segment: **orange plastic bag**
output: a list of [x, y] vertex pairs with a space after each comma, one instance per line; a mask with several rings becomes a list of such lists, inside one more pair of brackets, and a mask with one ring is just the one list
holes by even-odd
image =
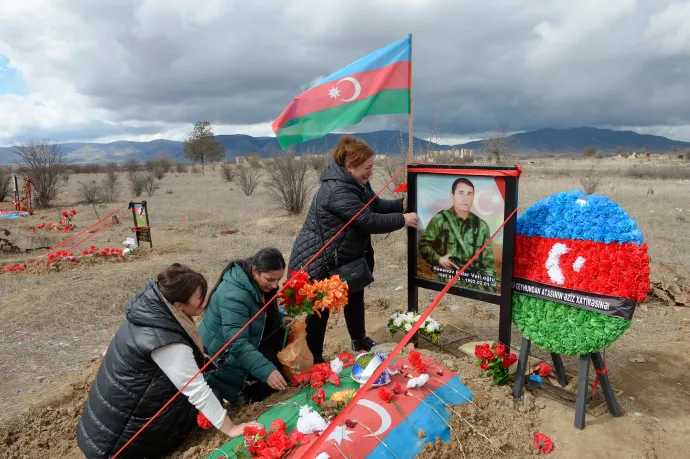
[[306, 323], [302, 321], [294, 320], [289, 334], [288, 343], [285, 348], [277, 354], [278, 359], [283, 365], [287, 378], [292, 379], [295, 375], [307, 372], [313, 366], [314, 360], [313, 356], [308, 347], [306, 340]]

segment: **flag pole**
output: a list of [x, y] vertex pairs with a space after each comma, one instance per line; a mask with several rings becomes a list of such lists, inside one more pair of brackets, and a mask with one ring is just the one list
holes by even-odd
[[409, 104], [408, 123], [409, 163], [414, 163], [413, 142], [413, 121], [412, 98], [412, 34], [408, 34], [410, 45], [410, 69], [408, 79], [409, 77]]

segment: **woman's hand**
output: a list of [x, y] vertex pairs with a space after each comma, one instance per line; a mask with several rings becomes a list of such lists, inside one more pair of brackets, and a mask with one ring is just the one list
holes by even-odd
[[405, 220], [405, 227], [408, 227], [417, 228], [418, 224], [418, 217], [416, 213], [404, 213], [403, 216]]
[[268, 386], [275, 390], [280, 391], [285, 389], [288, 387], [287, 383], [280, 372], [278, 370], [274, 370], [269, 376], [267, 382]]
[[[223, 426], [221, 429], [228, 437], [233, 438], [244, 435], [244, 427], [258, 427], [259, 429], [263, 427], [263, 425], [257, 422], [249, 422], [235, 425], [231, 422], [227, 416]], [[230, 426], [226, 428], [226, 426], [229, 422]]]

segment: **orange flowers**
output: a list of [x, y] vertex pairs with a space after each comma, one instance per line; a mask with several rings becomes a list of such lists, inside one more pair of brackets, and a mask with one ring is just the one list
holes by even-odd
[[291, 278], [286, 281], [286, 287], [280, 297], [281, 301], [286, 309], [288, 315], [295, 317], [301, 313], [313, 314], [316, 313], [320, 318], [320, 312], [326, 309], [332, 312], [338, 313], [347, 305], [348, 299], [348, 287], [347, 283], [343, 282], [338, 275], [323, 280], [312, 282], [309, 281], [306, 273], [292, 271]]

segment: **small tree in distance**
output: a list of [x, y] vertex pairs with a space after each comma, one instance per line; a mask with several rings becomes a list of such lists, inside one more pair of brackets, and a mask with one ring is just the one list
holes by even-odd
[[597, 153], [598, 152], [597, 148], [593, 147], [588, 147], [584, 149], [584, 156], [589, 158], [594, 157]]
[[19, 161], [20, 165], [24, 166], [33, 180], [35, 189], [35, 201], [38, 207], [48, 207], [50, 203], [57, 195], [59, 190], [62, 185], [62, 175], [64, 172], [66, 164], [66, 158], [59, 145], [50, 141], [30, 139], [28, 142], [13, 146], [13, 150]]
[[497, 163], [501, 163], [503, 159], [511, 153], [515, 146], [515, 140], [504, 133], [498, 133], [500, 134], [493, 135], [487, 138], [482, 141], [482, 149], [488, 160], [493, 160]]
[[225, 148], [221, 141], [216, 140], [214, 132], [210, 122], [206, 121], [201, 121], [196, 123], [193, 130], [190, 134], [187, 140], [184, 141], [184, 156], [189, 159], [195, 162], [200, 162], [202, 170], [202, 174], [204, 174], [204, 163], [207, 162], [217, 161], [223, 159], [225, 152]]

